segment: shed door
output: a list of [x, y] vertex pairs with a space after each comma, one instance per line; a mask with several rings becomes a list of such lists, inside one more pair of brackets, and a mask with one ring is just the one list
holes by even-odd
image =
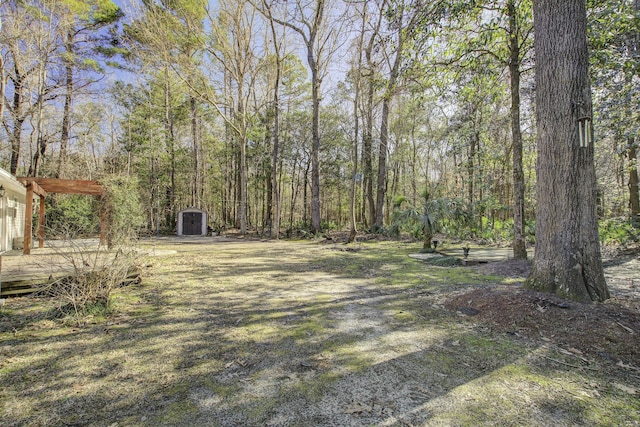
[[196, 212], [183, 212], [183, 235], [202, 235], [202, 222], [203, 214]]

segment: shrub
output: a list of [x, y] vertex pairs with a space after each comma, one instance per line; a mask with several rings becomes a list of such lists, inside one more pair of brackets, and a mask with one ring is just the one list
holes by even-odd
[[138, 184], [136, 179], [128, 176], [112, 176], [101, 180], [101, 184], [105, 187], [106, 193], [104, 197], [104, 207], [108, 226], [107, 237], [110, 246], [116, 246], [127, 245], [137, 240], [137, 231], [144, 225], [145, 221], [143, 210], [139, 197]]
[[444, 198], [432, 198], [428, 191], [423, 191], [421, 205], [416, 207], [409, 205], [408, 200], [403, 197], [399, 197], [394, 200], [393, 225], [399, 229], [405, 228], [409, 228], [415, 237], [423, 236], [423, 250], [430, 250], [432, 247], [432, 242], [434, 234], [442, 229], [444, 223], [453, 224], [466, 224], [468, 221], [468, 216], [463, 203], [459, 200]]
[[56, 247], [56, 255], [67, 265], [71, 265], [70, 274], [54, 281], [43, 288], [41, 293], [52, 297], [56, 300], [58, 309], [61, 314], [73, 316], [76, 323], [80, 324], [83, 317], [88, 314], [102, 313], [107, 315], [111, 310], [111, 295], [113, 290], [125, 283], [136, 273], [138, 256], [135, 247], [120, 247], [116, 250], [109, 250], [104, 246], [92, 247], [87, 245], [85, 241], [69, 238], [62, 244]]
[[629, 219], [621, 217], [618, 217], [600, 221], [599, 228], [599, 234], [601, 242], [605, 245], [625, 246], [627, 244], [640, 241], [640, 229], [636, 228]]
[[[52, 197], [47, 198], [47, 202], [45, 222], [53, 233], [53, 236], [68, 234], [70, 230], [74, 230], [73, 233], [79, 236], [87, 236], [96, 232], [99, 228], [99, 216], [95, 197], [91, 197], [82, 195], [69, 195], [57, 194]], [[37, 218], [33, 223], [37, 223]]]
[[137, 230], [145, 221], [139, 201], [136, 181], [126, 177], [111, 177], [101, 181], [107, 190], [103, 200], [108, 227], [107, 234], [108, 246], [99, 245], [96, 249], [77, 239], [83, 235], [81, 227], [75, 229], [68, 225], [60, 225], [49, 233], [62, 240], [64, 244], [56, 246], [56, 254], [67, 264], [73, 268], [69, 276], [59, 279], [48, 285], [44, 291], [56, 299], [59, 311], [66, 315], [73, 315], [77, 323], [81, 323], [82, 317], [88, 314], [107, 313], [111, 310], [111, 297], [112, 291], [127, 281], [129, 277], [136, 269], [138, 255], [136, 250]]

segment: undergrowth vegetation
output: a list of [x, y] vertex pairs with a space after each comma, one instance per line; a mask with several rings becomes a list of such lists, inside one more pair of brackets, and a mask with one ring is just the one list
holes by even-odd
[[640, 242], [640, 226], [625, 218], [618, 217], [600, 221], [599, 232], [601, 242], [606, 245], [624, 246]]
[[[53, 281], [42, 288], [40, 293], [50, 296], [56, 301], [59, 314], [64, 316], [71, 315], [76, 324], [81, 324], [85, 315], [109, 315], [112, 310], [112, 292], [121, 285], [135, 279], [139, 258], [137, 250], [137, 229], [143, 222], [142, 212], [139, 200], [136, 181], [125, 177], [105, 177], [101, 183], [105, 189], [105, 194], [98, 200], [87, 204], [88, 197], [73, 196], [59, 198], [57, 202], [58, 210], [52, 213], [53, 221], [46, 234], [59, 241], [56, 247], [57, 255], [72, 268], [70, 274]], [[96, 247], [88, 247], [79, 239], [90, 233], [95, 233], [95, 222], [99, 227], [101, 215], [105, 220], [105, 240]], [[58, 218], [58, 214], [67, 216], [65, 222]]]

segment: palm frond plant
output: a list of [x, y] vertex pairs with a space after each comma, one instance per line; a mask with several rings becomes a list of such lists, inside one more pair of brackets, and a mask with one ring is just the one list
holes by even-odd
[[447, 220], [452, 221], [460, 221], [466, 223], [468, 219], [468, 214], [459, 200], [447, 198], [434, 198], [429, 191], [424, 191], [421, 196], [421, 202], [420, 206], [411, 206], [406, 198], [402, 196], [394, 199], [394, 213], [393, 215], [394, 225], [401, 228], [403, 226], [420, 226], [423, 239], [423, 251], [434, 251], [433, 237], [441, 228], [443, 221]]

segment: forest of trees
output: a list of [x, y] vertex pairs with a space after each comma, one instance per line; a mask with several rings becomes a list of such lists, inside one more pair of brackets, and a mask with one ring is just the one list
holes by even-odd
[[[526, 257], [526, 245], [534, 241], [536, 202], [536, 94], [533, 7], [531, 0], [371, 0], [130, 0], [0, 0], [0, 116], [0, 165], [15, 175], [99, 180], [112, 174], [135, 179], [146, 218], [141, 230], [173, 232], [178, 210], [193, 206], [208, 211], [212, 229], [225, 227], [272, 237], [335, 229], [376, 232], [413, 231], [400, 221], [408, 211], [430, 218], [437, 208], [445, 231], [461, 237], [513, 241], [515, 257]], [[595, 193], [599, 220], [628, 222], [640, 214], [637, 163], [640, 85], [640, 0], [591, 0], [587, 2], [588, 57], [592, 95], [593, 155], [597, 179]], [[581, 168], [581, 162], [566, 158], [572, 168]]]

